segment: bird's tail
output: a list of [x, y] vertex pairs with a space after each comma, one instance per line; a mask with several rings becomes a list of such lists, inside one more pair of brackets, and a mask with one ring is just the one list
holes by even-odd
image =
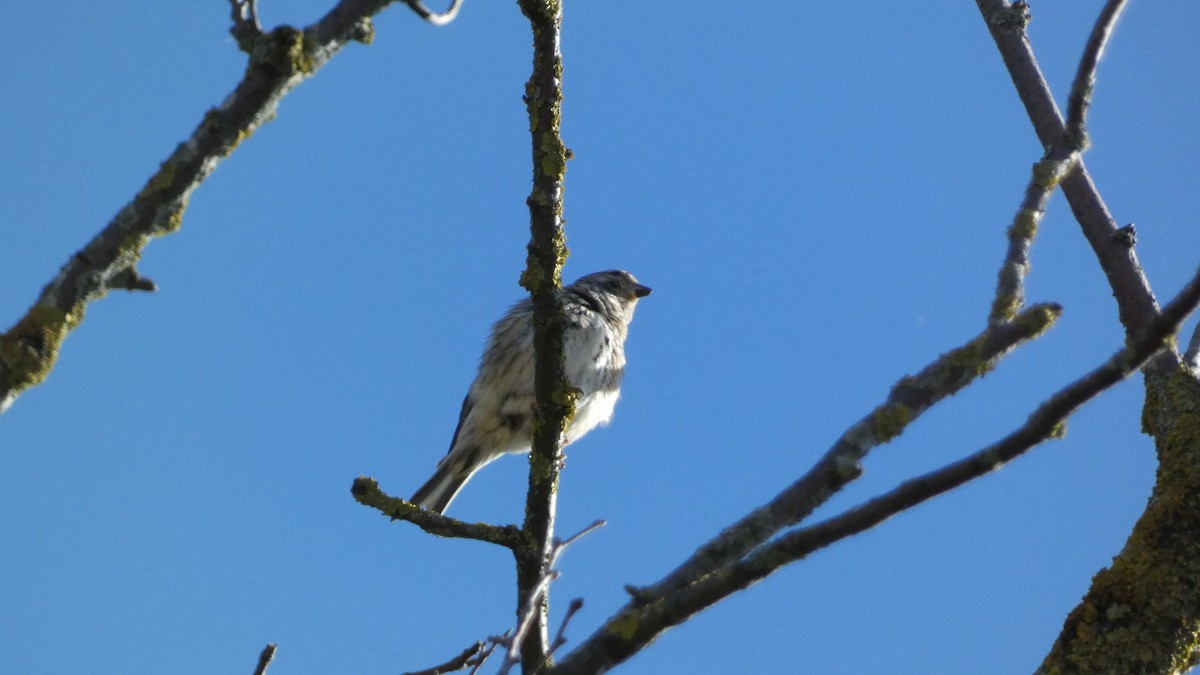
[[434, 474], [408, 501], [421, 507], [439, 514], [443, 513], [474, 472], [456, 472], [452, 470], [451, 462], [444, 461], [438, 467]]

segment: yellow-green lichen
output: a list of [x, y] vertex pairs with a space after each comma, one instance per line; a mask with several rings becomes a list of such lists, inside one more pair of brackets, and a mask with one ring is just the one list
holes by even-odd
[[880, 443], [885, 443], [898, 436], [911, 421], [913, 417], [911, 409], [900, 403], [889, 403], [879, 407], [871, 414], [871, 426], [872, 432]]
[[992, 317], [998, 317], [1005, 321], [1010, 321], [1016, 317], [1019, 311], [1023, 301], [1021, 296], [1010, 294], [1001, 294], [996, 297], [992, 304], [991, 313]]
[[636, 612], [631, 611], [627, 611], [610, 621], [605, 627], [605, 631], [626, 641], [632, 640], [637, 633], [640, 623], [640, 619]]
[[1042, 668], [1046, 672], [1182, 672], [1196, 652], [1200, 634], [1200, 588], [1193, 582], [1200, 574], [1200, 513], [1200, 383], [1182, 367], [1164, 379], [1147, 375], [1144, 421], [1147, 430], [1155, 435], [1160, 464], [1152, 497], [1120, 554], [1110, 568], [1099, 571], [1081, 605], [1069, 615], [1059, 638]]
[[533, 254], [531, 252], [527, 268], [522, 272], [519, 283], [522, 287], [531, 292], [538, 288], [542, 285], [545, 274], [542, 268], [533, 258]]
[[82, 302], [66, 313], [49, 304], [35, 305], [18, 323], [0, 337], [0, 360], [4, 363], [9, 385], [14, 390], [19, 391], [41, 383], [53, 368], [61, 343], [68, 333], [82, 320], [84, 310]]
[[1068, 425], [1066, 420], [1061, 420], [1055, 424], [1049, 435], [1049, 438], [1054, 439], [1061, 439], [1066, 437]]
[[1033, 165], [1033, 180], [1035, 184], [1047, 190], [1055, 188], [1065, 173], [1069, 163], [1048, 158], [1045, 158]]
[[1020, 318], [1017, 324], [1030, 329], [1029, 334], [1031, 339], [1038, 337], [1051, 328], [1062, 314], [1063, 310], [1061, 306], [1054, 304], [1043, 304], [1037, 306]]
[[368, 17], [364, 17], [355, 28], [353, 38], [364, 45], [368, 45], [372, 44], [376, 33], [372, 20]]
[[[956, 380], [961, 380], [965, 374], [969, 380], [984, 375], [992, 369], [993, 365], [986, 359], [982, 358], [982, 349], [986, 336], [980, 336], [965, 345], [942, 356], [940, 360], [947, 366], [946, 371]], [[942, 383], [936, 383], [940, 387]]]
[[159, 230], [159, 234], [168, 234], [176, 232], [181, 228], [183, 216], [187, 206], [187, 202], [185, 200], [162, 221], [162, 226]]
[[288, 55], [294, 72], [301, 73], [307, 75], [313, 72], [316, 64], [312, 54], [316, 46], [315, 38], [306, 31], [300, 31], [288, 46]]
[[1030, 209], [1020, 209], [1015, 216], [1013, 224], [1009, 227], [1008, 234], [1010, 239], [1034, 240], [1043, 214], [1039, 211]]
[[147, 199], [167, 191], [173, 183], [177, 169], [177, 164], [171, 160], [167, 160], [161, 164], [159, 169], [147, 182], [142, 191], [138, 194], [137, 199]]
[[542, 457], [538, 453], [530, 452], [530, 458], [531, 474], [536, 482], [541, 482], [550, 478], [552, 474], [553, 460], [548, 460]]

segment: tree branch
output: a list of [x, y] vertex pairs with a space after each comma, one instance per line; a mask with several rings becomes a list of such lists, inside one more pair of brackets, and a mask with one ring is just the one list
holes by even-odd
[[[1063, 192], [1113, 291], [1118, 307], [1121, 322], [1130, 338], [1141, 330], [1157, 315], [1157, 304], [1133, 248], [1122, 238], [1116, 236], [1118, 228], [1092, 181], [1083, 162], [1079, 160], [1062, 181]], [[1063, 121], [1050, 90], [1035, 59], [1026, 34], [1029, 18], [1027, 5], [1023, 2], [1010, 5], [1004, 0], [975, 0], [993, 38], [1041, 143], [1048, 149], [1058, 143], [1065, 133]]]
[[[556, 568], [558, 560], [565, 549], [580, 538], [606, 524], [604, 520], [598, 520], [565, 541], [555, 538], [551, 548], [545, 573], [528, 596], [520, 609], [517, 627], [507, 642], [506, 658], [497, 675], [506, 675], [514, 665], [523, 661], [524, 653], [521, 647], [539, 615], [541, 616], [550, 585], [562, 574]], [[531, 669], [524, 665], [523, 672], [531, 674], [543, 667], [549, 660], [554, 650], [562, 644], [566, 623], [570, 618], [582, 605], [582, 601], [578, 599], [572, 602], [554, 644], [550, 645], [537, 666]]]
[[537, 589], [549, 572], [562, 437], [574, 410], [574, 395], [565, 377], [562, 342], [564, 323], [559, 295], [562, 268], [567, 256], [562, 214], [562, 191], [568, 153], [559, 133], [562, 100], [560, 36], [562, 7], [560, 0], [519, 0], [520, 8], [530, 22], [533, 35], [533, 67], [525, 92], [532, 139], [533, 188], [529, 200], [531, 237], [528, 246], [527, 266], [520, 283], [532, 294], [535, 359], [535, 413], [524, 531], [530, 542], [529, 548], [516, 552], [518, 596], [518, 607], [533, 608], [535, 621], [520, 646], [523, 672], [531, 673], [548, 655], [547, 597]]
[[422, 18], [434, 25], [441, 26], [448, 24], [455, 19], [461, 7], [462, 0], [452, 0], [451, 6], [444, 12], [439, 14], [431, 11], [419, 0], [406, 0], [409, 7]]
[[528, 545], [520, 529], [514, 525], [498, 526], [482, 523], [469, 523], [423, 509], [405, 500], [389, 496], [381, 491], [378, 484], [373, 478], [359, 477], [353, 481], [351, 492], [358, 503], [377, 509], [394, 521], [401, 520], [413, 523], [428, 533], [444, 537], [470, 539], [490, 543], [517, 551]]
[[[1000, 270], [996, 296], [989, 319], [991, 326], [1010, 319], [1024, 306], [1024, 278], [1029, 268], [1029, 251], [1054, 189], [1076, 165], [1087, 146], [1086, 116], [1090, 106], [1099, 59], [1126, 0], [1110, 0], [1095, 25], [1077, 71], [1068, 108], [1069, 112], [1064, 133], [1048, 147], [1044, 157], [1035, 165], [1021, 205], [1008, 231], [1009, 245], [1005, 261]], [[1020, 13], [1028, 8], [1014, 5], [1008, 11]], [[1025, 22], [1018, 20], [1017, 24], [1023, 27]]]
[[1076, 73], [1068, 104], [1068, 113], [1064, 134], [1067, 144], [1081, 152], [1088, 147], [1086, 124], [1086, 117], [1091, 104], [1099, 61], [1127, 0], [1108, 0], [1094, 25]]
[[254, 675], [266, 675], [269, 666], [275, 657], [276, 649], [276, 644], [272, 643], [268, 643], [260, 654], [254, 673]]
[[41, 383], [51, 371], [64, 338], [82, 321], [87, 305], [115, 288], [149, 289], [153, 284], [137, 275], [136, 266], [148, 241], [178, 230], [192, 192], [241, 143], [275, 115], [280, 99], [323, 67], [348, 41], [370, 42], [373, 36], [371, 18], [389, 4], [389, 0], [341, 0], [319, 21], [303, 30], [283, 25], [267, 33], [253, 31], [256, 12], [252, 1], [232, 0], [235, 34], [249, 57], [243, 78], [221, 104], [207, 111], [191, 134], [181, 142], [141, 190], [93, 239], [67, 261], [20, 320], [0, 337], [0, 413], [7, 409], [22, 391]]
[[906, 482], [890, 492], [817, 525], [795, 530], [685, 587], [673, 589], [662, 595], [633, 599], [548, 673], [560, 675], [604, 672], [652, 643], [661, 633], [732, 594], [746, 588], [783, 567], [831, 543], [874, 526], [892, 515], [994, 470], [1047, 439], [1062, 435], [1066, 419], [1085, 403], [1142, 367], [1155, 353], [1168, 346], [1183, 320], [1200, 305], [1200, 272], [1196, 274], [1179, 296], [1127, 347], [1041, 404], [1024, 424], [1003, 439], [951, 465]]
[[479, 666], [485, 658], [484, 652], [486, 644], [482, 641], [478, 641], [466, 649], [462, 653], [446, 662], [433, 667], [419, 671], [406, 672], [402, 675], [439, 675], [464, 669], [469, 666]]
[[248, 54], [252, 52], [254, 45], [263, 33], [257, 10], [257, 0], [230, 0], [231, 8], [231, 18], [233, 22], [230, 32], [237, 42], [240, 48]]
[[705, 544], [679, 567], [657, 583], [644, 588], [626, 587], [637, 599], [664, 597], [748, 553], [784, 528], [799, 522], [862, 473], [861, 461], [872, 448], [890, 441], [932, 406], [959, 391], [994, 368], [1001, 359], [1022, 343], [1037, 337], [1050, 328], [1062, 312], [1058, 305], [1035, 305], [1019, 315], [1014, 321], [987, 328], [970, 342], [941, 356], [916, 375], [903, 378], [893, 387], [886, 402], [846, 431], [826, 454], [803, 476], [765, 505], [758, 508]]

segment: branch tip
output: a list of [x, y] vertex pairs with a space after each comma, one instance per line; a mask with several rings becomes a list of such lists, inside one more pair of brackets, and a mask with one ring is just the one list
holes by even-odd
[[230, 0], [233, 25], [230, 29], [230, 33], [238, 43], [240, 49], [248, 54], [252, 52], [255, 43], [263, 34], [257, 11], [257, 0]]
[[452, 0], [452, 4], [445, 12], [437, 13], [430, 10], [419, 0], [406, 0], [406, 4], [420, 17], [430, 23], [436, 26], [443, 26], [448, 24], [455, 19], [461, 7], [462, 0]]
[[265, 675], [270, 664], [274, 659], [277, 645], [274, 643], [268, 643], [260, 654], [258, 662], [253, 675]]
[[474, 666], [473, 672], [479, 668], [490, 653], [490, 648], [485, 654], [485, 648], [487, 644], [483, 641], [477, 641], [455, 657], [439, 665], [423, 670], [404, 673], [404, 675], [440, 675], [464, 669], [470, 666]]

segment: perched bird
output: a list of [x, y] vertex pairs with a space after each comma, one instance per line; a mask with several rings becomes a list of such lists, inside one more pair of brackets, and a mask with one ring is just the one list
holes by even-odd
[[[433, 476], [408, 501], [441, 514], [475, 472], [504, 454], [529, 452], [531, 446], [534, 397], [534, 356], [531, 300], [527, 298], [515, 304], [493, 327], [476, 376], [465, 398], [448, 454], [439, 462]], [[592, 273], [561, 289], [561, 298], [566, 321], [563, 339], [565, 376], [577, 392], [576, 411], [566, 431], [564, 445], [576, 441], [598, 425], [607, 424], [613, 415], [625, 366], [624, 341], [638, 301], [652, 292], [624, 270]]]

